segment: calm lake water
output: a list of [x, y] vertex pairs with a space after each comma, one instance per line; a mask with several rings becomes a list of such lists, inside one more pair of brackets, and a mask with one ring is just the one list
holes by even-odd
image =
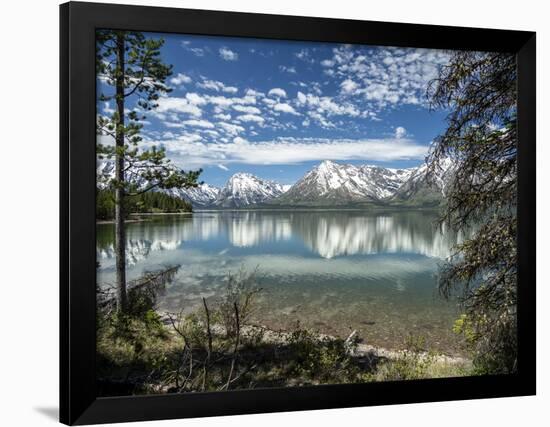
[[[150, 221], [136, 222], [127, 224], [127, 258], [129, 279], [138, 277], [144, 272], [175, 264], [182, 265], [179, 274], [160, 299], [159, 308], [175, 312], [191, 311], [199, 305], [203, 296], [214, 302], [224, 291], [226, 273], [259, 267], [258, 282], [263, 289], [253, 321], [275, 329], [289, 329], [299, 320], [301, 324], [332, 335], [346, 336], [355, 328], [366, 343], [389, 348], [401, 348], [408, 333], [424, 336], [431, 348], [450, 354], [460, 354], [457, 337], [450, 331], [458, 313], [457, 303], [442, 300], [437, 291], [437, 269], [449, 254], [458, 237], [437, 231], [433, 224], [437, 214], [424, 211], [370, 213], [359, 211], [200, 211], [189, 215], [171, 215], [153, 216]], [[114, 225], [98, 223], [97, 256], [100, 266], [97, 280], [102, 284], [114, 283]]]

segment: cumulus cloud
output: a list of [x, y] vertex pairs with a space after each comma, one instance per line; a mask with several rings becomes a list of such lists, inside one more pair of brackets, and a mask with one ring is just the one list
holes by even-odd
[[256, 115], [261, 113], [261, 110], [253, 106], [237, 105], [233, 105], [233, 109], [239, 112], [250, 114], [256, 114]]
[[191, 104], [196, 105], [203, 105], [207, 103], [207, 99], [200, 95], [196, 93], [186, 93], [185, 97]]
[[170, 79], [171, 84], [179, 86], [179, 85], [191, 83], [192, 79], [188, 76], [182, 73], [179, 73]]
[[231, 135], [237, 135], [245, 131], [245, 127], [236, 124], [223, 122], [219, 122], [218, 124], [217, 122], [217, 126], [221, 127], [225, 132]]
[[191, 103], [188, 99], [179, 97], [160, 97], [157, 102], [158, 106], [155, 110], [155, 113], [161, 113], [170, 112], [183, 113], [198, 117], [202, 116], [202, 110], [196, 105]]
[[222, 59], [226, 61], [234, 61], [238, 60], [238, 54], [235, 52], [226, 47], [223, 47], [219, 49], [219, 54]]
[[407, 134], [407, 132], [405, 128], [401, 126], [397, 126], [395, 130], [395, 137], [398, 139], [404, 138]]
[[255, 122], [253, 123], [263, 124], [266, 120], [262, 117], [257, 115], [251, 114], [246, 114], [235, 117], [237, 118], [235, 119], [242, 122]]
[[209, 103], [222, 107], [230, 107], [234, 105], [238, 105], [255, 104], [256, 101], [255, 97], [247, 96], [241, 98], [237, 97], [233, 97], [229, 98], [224, 96], [209, 96], [205, 99], [207, 99]]
[[295, 53], [295, 56], [299, 59], [303, 61], [311, 64], [315, 63], [315, 61], [312, 56], [309, 49], [304, 49], [306, 48], [302, 49], [298, 52]]
[[215, 114], [214, 117], [220, 120], [227, 121], [231, 119], [231, 114], [230, 114], [218, 113], [220, 114]]
[[238, 92], [238, 88], [233, 86], [226, 85], [222, 82], [214, 80], [204, 79], [203, 81], [197, 84], [197, 86], [206, 89], [214, 90], [214, 91], [234, 94]]
[[343, 45], [333, 49], [331, 58], [324, 59], [321, 63], [326, 69], [324, 73], [339, 81], [342, 95], [362, 96], [366, 103], [378, 109], [394, 105], [426, 105], [425, 92], [429, 81], [436, 77], [441, 66], [448, 63], [449, 55], [446, 51], [433, 49], [383, 48], [358, 47], [347, 45]]
[[284, 89], [280, 88], [271, 88], [273, 89], [269, 90], [268, 95], [271, 96], [282, 98], [286, 98], [287, 96], [286, 92]]
[[360, 112], [355, 105], [349, 102], [341, 103], [336, 102], [332, 97], [326, 96], [319, 96], [312, 94], [304, 94], [298, 91], [297, 98], [299, 104], [308, 106], [315, 112], [321, 115], [326, 115], [330, 116], [337, 115], [345, 115], [353, 117], [359, 116]]
[[265, 95], [264, 93], [250, 88], [246, 90], [245, 95], [245, 96], [256, 97], [264, 97]]
[[354, 93], [354, 91], [358, 88], [358, 84], [354, 81], [350, 79], [345, 79], [340, 85], [341, 88], [344, 93]]
[[295, 115], [299, 115], [299, 113], [290, 105], [286, 103], [278, 103], [273, 106], [273, 108], [275, 111], [287, 113]]
[[191, 120], [187, 120], [183, 122], [184, 125], [193, 126], [193, 127], [210, 128], [214, 128], [214, 124], [206, 120], [199, 120], [193, 119]]

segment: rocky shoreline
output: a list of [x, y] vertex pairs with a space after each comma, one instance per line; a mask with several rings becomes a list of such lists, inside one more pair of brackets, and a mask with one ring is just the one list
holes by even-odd
[[[442, 365], [471, 367], [471, 359], [459, 356], [453, 356], [441, 353], [415, 352], [406, 349], [396, 350], [389, 349], [372, 345], [362, 342], [355, 329], [344, 341], [350, 355], [357, 358], [378, 359], [397, 360], [408, 355], [414, 354], [422, 360], [430, 358], [432, 362]], [[284, 344], [288, 343], [292, 332], [281, 330], [273, 330], [261, 325], [251, 325], [242, 327], [242, 332], [244, 336], [251, 336], [256, 335], [261, 332], [263, 341], [271, 344]], [[167, 326], [171, 325], [173, 314], [165, 311], [157, 311], [162, 322]], [[225, 334], [225, 329], [220, 325], [211, 325], [212, 331], [217, 334]], [[329, 334], [317, 333], [318, 339], [326, 339], [335, 340], [339, 338]]]

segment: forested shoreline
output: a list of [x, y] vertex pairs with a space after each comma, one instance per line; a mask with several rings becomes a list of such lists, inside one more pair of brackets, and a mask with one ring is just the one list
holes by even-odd
[[[149, 213], [175, 213], [192, 212], [192, 208], [191, 204], [180, 198], [172, 196], [159, 192], [147, 192], [125, 200], [125, 207], [126, 219], [130, 214]], [[108, 190], [98, 189], [96, 195], [96, 219], [103, 221], [113, 220], [115, 217], [115, 204], [114, 191]]]

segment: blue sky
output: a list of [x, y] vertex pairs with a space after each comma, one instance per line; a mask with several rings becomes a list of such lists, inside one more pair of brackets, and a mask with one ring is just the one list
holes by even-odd
[[[432, 141], [444, 128], [445, 111], [430, 111], [425, 98], [426, 84], [437, 75], [437, 69], [448, 61], [448, 53], [436, 50], [392, 48], [339, 44], [178, 35], [167, 35], [161, 50], [163, 61], [173, 65], [173, 74], [166, 83], [174, 90], [160, 99], [158, 108], [148, 113], [143, 130], [144, 146], [163, 145], [173, 163], [185, 169], [204, 168], [201, 180], [220, 187], [235, 172], [247, 172], [286, 184], [292, 183], [321, 161], [327, 159], [341, 163], [372, 164], [397, 168], [416, 166], [422, 162]], [[113, 103], [99, 102], [98, 113], [112, 115]], [[129, 99], [127, 108], [135, 108], [135, 100]], [[109, 90], [100, 84], [100, 90]]]

